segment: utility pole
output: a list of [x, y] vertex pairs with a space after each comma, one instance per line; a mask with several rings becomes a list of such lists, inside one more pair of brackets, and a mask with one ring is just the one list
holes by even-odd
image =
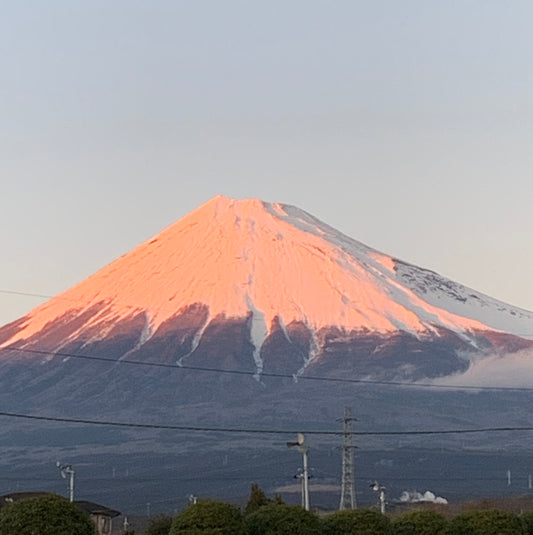
[[386, 488], [385, 487], [381, 485], [376, 481], [371, 487], [373, 490], [379, 493], [380, 510], [381, 514], [385, 515], [386, 509], [386, 499], [385, 492]]
[[343, 422], [343, 435], [342, 472], [341, 493], [339, 510], [341, 510], [357, 508], [355, 492], [354, 459], [354, 455], [353, 451], [355, 447], [352, 442], [352, 422], [355, 418], [352, 418], [352, 410], [349, 406], [345, 407]]
[[310, 507], [309, 500], [309, 494], [308, 481], [309, 477], [308, 470], [308, 446], [304, 444], [304, 436], [302, 433], [298, 433], [296, 442], [287, 442], [287, 447], [292, 447], [296, 446], [298, 450], [303, 456], [303, 475], [302, 498], [302, 503], [305, 510], [309, 511]]
[[62, 478], [66, 479], [67, 475], [69, 476], [68, 490], [69, 492], [69, 501], [72, 502], [74, 501], [74, 478], [75, 472], [71, 464], [61, 464], [58, 460], [55, 465], [60, 469]]

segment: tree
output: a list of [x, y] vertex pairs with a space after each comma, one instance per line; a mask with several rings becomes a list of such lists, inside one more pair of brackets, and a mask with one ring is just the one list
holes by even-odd
[[257, 483], [252, 483], [251, 488], [250, 496], [246, 505], [244, 513], [246, 516], [254, 512], [261, 507], [271, 503], [277, 504], [279, 505], [285, 503], [279, 494], [275, 494], [273, 499], [269, 499], [264, 492]]
[[270, 504], [271, 503], [281, 505], [285, 504], [285, 503], [281, 495], [277, 493], [274, 496], [274, 498], [268, 500]]
[[267, 505], [269, 502], [264, 492], [257, 483], [252, 483], [251, 488], [250, 496], [247, 503], [244, 511], [245, 515], [251, 514], [261, 507]]
[[244, 531], [241, 511], [236, 507], [227, 503], [211, 500], [201, 500], [196, 503], [190, 505], [182, 511], [173, 519], [169, 535], [243, 535]]
[[322, 520], [322, 535], [388, 535], [390, 532], [390, 523], [389, 519], [378, 511], [367, 509], [358, 509], [356, 510], [346, 510], [331, 514]]
[[169, 535], [170, 531], [172, 525], [173, 517], [164, 515], [162, 516], [157, 516], [150, 519], [148, 526], [145, 532], [145, 535]]
[[45, 495], [36, 497], [26, 498], [4, 506], [0, 511], [0, 535], [10, 535], [94, 535], [94, 527], [88, 515], [64, 498], [56, 495]]
[[522, 523], [523, 529], [523, 534], [526, 535], [533, 535], [533, 512], [526, 512], [520, 516], [520, 519]]
[[261, 507], [246, 517], [245, 518], [245, 525], [248, 535], [318, 535], [320, 532], [320, 523], [318, 518], [312, 513], [303, 509], [302, 507], [276, 503], [271, 503]]
[[445, 535], [447, 529], [448, 523], [444, 516], [434, 511], [415, 511], [402, 514], [393, 520], [392, 525], [392, 531], [393, 535]]
[[522, 524], [518, 516], [513, 513], [496, 510], [486, 510], [484, 511], [471, 511], [459, 514], [450, 521], [447, 534], [452, 535], [522, 535]]

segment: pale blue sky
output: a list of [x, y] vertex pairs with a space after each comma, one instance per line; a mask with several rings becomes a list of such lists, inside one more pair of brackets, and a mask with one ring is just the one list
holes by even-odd
[[[529, 0], [466, 0], [266, 1], [0, 0], [0, 108], [1, 238], [0, 289], [54, 295], [81, 280], [218, 193], [238, 198], [255, 197], [297, 205], [364, 243], [447, 276], [510, 303], [533, 310], [533, 210], [533, 39], [531, 32], [533, 5]], [[43, 301], [35, 298], [0, 294], [0, 324], [11, 321]]]

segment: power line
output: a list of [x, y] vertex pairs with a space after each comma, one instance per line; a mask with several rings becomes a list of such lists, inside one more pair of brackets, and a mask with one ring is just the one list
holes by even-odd
[[18, 291], [5, 289], [0, 289], [0, 293], [5, 294], [21, 296], [34, 297], [48, 299], [54, 298], [54, 296], [43, 294], [34, 293]]
[[[231, 370], [211, 367], [207, 368], [180, 364], [151, 363], [126, 359], [113, 359], [101, 356], [92, 356], [46, 350], [38, 350], [13, 347], [0, 347], [0, 350], [8, 350], [38, 354], [59, 356], [69, 358], [124, 364], [177, 369], [205, 372], [251, 376], [256, 376], [272, 378], [291, 379], [295, 381], [303, 380], [312, 381], [322, 381], [338, 383], [379, 385], [383, 386], [429, 388], [445, 390], [499, 391], [518, 391], [529, 392], [533, 391], [533, 387], [482, 386], [474, 385], [459, 385], [396, 381], [338, 378], [302, 375], [263, 372], [259, 374], [255, 371]], [[83, 301], [57, 296], [5, 289], [0, 289], [0, 293], [51, 299], [59, 299], [67, 301], [80, 303]], [[129, 308], [142, 310], [141, 305], [124, 305]], [[516, 336], [533, 336], [531, 333], [515, 333]]]
[[328, 377], [308, 375], [301, 375], [266, 372], [257, 373], [256, 371], [234, 370], [212, 367], [203, 367], [180, 364], [172, 364], [138, 361], [126, 359], [116, 359], [100, 356], [92, 356], [75, 353], [47, 350], [30, 349], [13, 346], [0, 347], [0, 351], [13, 351], [41, 355], [50, 355], [67, 358], [105, 362], [116, 364], [138, 365], [140, 366], [204, 372], [250, 376], [257, 376], [269, 378], [291, 379], [295, 381], [319, 381], [350, 384], [374, 385], [415, 388], [431, 388], [445, 390], [497, 391], [508, 391], [533, 392], [533, 387], [482, 386], [472, 385], [458, 385], [394, 381], [359, 379], [340, 377]]
[[[294, 434], [300, 431], [291, 430], [269, 429], [255, 429], [237, 428], [179, 425], [139, 423], [121, 422], [102, 420], [95, 420], [76, 418], [53, 417], [5, 412], [1, 411], [0, 416], [14, 418], [78, 424], [109, 426], [133, 428], [156, 429], [185, 431], [204, 432], [246, 433], [251, 434]], [[339, 431], [305, 431], [309, 434], [336, 435], [340, 433]]]
[[[158, 429], [200, 432], [213, 432], [255, 434], [269, 434], [282, 435], [289, 434], [293, 435], [302, 432], [309, 435], [342, 435], [346, 433], [341, 430], [300, 430], [264, 429], [218, 427], [160, 424], [120, 422], [105, 420], [95, 420], [76, 418], [52, 417], [0, 411], [0, 416], [13, 418], [90, 425], [109, 426], [133, 428]], [[362, 436], [432, 435], [453, 434], [472, 434], [477, 433], [502, 432], [533, 431], [533, 426], [510, 426], [508, 427], [496, 427], [460, 429], [426, 430], [392, 431], [350, 431], [351, 435]]]

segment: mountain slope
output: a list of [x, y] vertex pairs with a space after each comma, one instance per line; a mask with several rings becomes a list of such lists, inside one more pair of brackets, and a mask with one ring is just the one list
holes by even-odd
[[325, 373], [345, 373], [402, 375], [414, 378], [446, 375], [468, 367], [464, 355], [470, 352], [513, 351], [529, 346], [529, 341], [510, 335], [533, 331], [533, 314], [501, 303], [430, 272], [380, 253], [340, 233], [297, 207], [254, 200], [235, 200], [218, 196], [74, 287], [30, 312], [27, 316], [0, 329], [0, 348], [16, 347], [18, 352], [2, 352], [0, 358], [19, 360], [25, 355], [20, 348], [110, 356], [115, 359], [162, 359], [168, 363], [224, 366], [254, 372], [258, 378], [263, 371], [301, 374], [310, 366]]
[[[533, 343], [517, 335], [533, 332], [533, 314], [504, 304], [431, 272], [376, 251], [344, 235], [295, 207], [252, 200], [237, 201], [219, 196], [74, 287], [0, 329], [0, 404], [3, 412], [0, 440], [4, 453], [0, 466], [13, 482], [6, 480], [4, 492], [18, 490], [19, 480], [31, 490], [58, 474], [53, 459], [67, 460], [76, 466], [79, 492], [93, 492], [98, 501], [115, 500], [120, 508], [190, 495], [227, 497], [228, 488], [245, 497], [251, 481], [267, 481], [273, 494], [280, 482], [295, 481], [286, 461], [299, 458], [285, 447], [296, 431], [342, 429], [337, 419], [347, 404], [355, 410], [358, 432], [530, 425], [531, 392], [414, 388], [388, 381], [438, 378], [451, 383], [450, 375], [475, 370], [477, 362], [489, 363], [481, 371], [501, 385], [500, 371], [518, 362], [523, 386], [528, 386], [529, 352], [517, 352]], [[357, 438], [357, 473], [384, 481], [392, 495], [426, 483], [432, 473], [454, 488], [459, 480], [482, 481], [484, 494], [491, 461], [484, 455], [479, 463], [481, 478], [470, 455], [465, 457], [465, 441], [478, 450], [497, 449], [512, 456], [520, 470], [529, 462], [515, 453], [529, 444], [522, 434], [369, 436]], [[341, 468], [340, 458], [331, 453], [340, 445], [339, 436], [307, 434], [314, 466], [330, 474]], [[80, 425], [79, 419], [161, 424], [165, 429]], [[6, 416], [6, 411], [23, 415], [76, 419], [78, 423], [54, 422]], [[206, 432], [220, 428], [282, 430], [274, 434]], [[499, 458], [492, 461], [500, 480], [501, 466], [515, 468]], [[98, 478], [112, 469], [113, 478]], [[169, 430], [168, 425], [191, 429]]]

